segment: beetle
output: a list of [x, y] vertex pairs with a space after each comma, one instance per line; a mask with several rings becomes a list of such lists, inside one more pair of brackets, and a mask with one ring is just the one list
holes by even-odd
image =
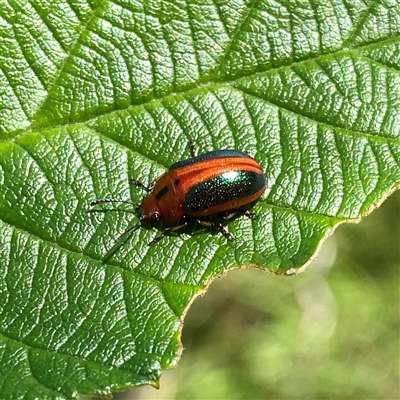
[[[170, 166], [169, 170], [147, 186], [136, 180], [131, 180], [135, 185], [145, 190], [147, 194], [136, 208], [139, 219], [138, 223], [128, 228], [117, 240], [121, 238], [141, 225], [148, 223], [162, 222], [170, 227], [165, 228], [161, 234], [153, 239], [150, 244], [157, 243], [169, 233], [185, 227], [191, 219], [204, 226], [218, 229], [227, 239], [232, 240], [234, 236], [227, 231], [221, 223], [203, 219], [217, 215], [222, 215], [225, 220], [232, 218], [238, 210], [242, 210], [247, 217], [253, 218], [257, 215], [242, 208], [254, 202], [262, 195], [266, 188], [266, 179], [261, 167], [257, 161], [245, 153], [240, 151], [227, 149], [210, 151], [196, 156], [194, 146], [190, 146], [191, 158], [176, 162]], [[106, 203], [131, 203], [127, 201], [112, 199], [99, 199], [91, 203], [90, 207]]]

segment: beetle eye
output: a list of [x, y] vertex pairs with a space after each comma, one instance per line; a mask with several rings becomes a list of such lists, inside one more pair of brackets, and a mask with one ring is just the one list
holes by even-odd
[[155, 212], [151, 214], [151, 219], [154, 220], [158, 220], [162, 217], [161, 216], [159, 212]]

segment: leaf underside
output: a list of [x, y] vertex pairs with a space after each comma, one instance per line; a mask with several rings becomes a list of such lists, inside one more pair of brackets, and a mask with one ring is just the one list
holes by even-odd
[[[0, 399], [73, 399], [80, 393], [106, 394], [140, 384], [157, 385], [161, 370], [176, 365], [179, 357], [182, 319], [189, 304], [214, 278], [233, 268], [251, 265], [281, 274], [293, 274], [310, 260], [323, 239], [341, 222], [358, 220], [378, 206], [400, 183], [400, 1], [281, 1], [128, 1], [6, 1], [0, 5]], [[160, 232], [156, 229], [137, 229], [105, 263], [104, 257], [122, 231], [137, 221], [133, 205], [120, 212], [87, 212], [88, 204], [95, 199], [114, 198], [140, 203], [143, 193], [128, 182], [132, 178], [151, 183], [175, 161], [189, 157], [189, 143], [195, 143], [199, 152], [233, 147], [257, 158], [266, 173], [267, 190], [254, 207], [258, 219], [235, 218], [226, 228], [236, 236], [231, 243], [220, 234], [198, 228], [167, 237], [156, 246], [147, 245]]]

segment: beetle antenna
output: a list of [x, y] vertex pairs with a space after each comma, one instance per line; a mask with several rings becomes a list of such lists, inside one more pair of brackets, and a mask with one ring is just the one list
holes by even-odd
[[117, 199], [100, 199], [93, 201], [89, 204], [88, 209], [88, 211], [92, 211], [95, 206], [97, 205], [115, 203], [124, 204], [128, 204], [132, 205], [136, 207], [136, 204], [130, 201]]
[[141, 222], [140, 221], [129, 227], [119, 236], [118, 236], [114, 244], [108, 251], [104, 257], [102, 262], [105, 262], [123, 245], [129, 238], [132, 233], [141, 226]]

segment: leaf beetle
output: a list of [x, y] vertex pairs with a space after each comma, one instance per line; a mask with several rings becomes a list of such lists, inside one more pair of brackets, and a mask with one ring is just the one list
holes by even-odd
[[[120, 239], [143, 224], [160, 222], [168, 226], [161, 234], [153, 239], [150, 244], [158, 243], [165, 236], [186, 226], [190, 220], [194, 220], [200, 225], [218, 229], [227, 239], [232, 240], [233, 236], [220, 222], [210, 221], [211, 216], [220, 215], [226, 220], [232, 217], [237, 211], [259, 199], [267, 187], [265, 176], [258, 162], [245, 153], [235, 150], [214, 150], [196, 156], [194, 146], [190, 145], [191, 158], [173, 163], [168, 171], [147, 186], [136, 180], [131, 180], [134, 184], [148, 192], [140, 204], [135, 206], [140, 221], [129, 228], [118, 238], [116, 243], [108, 253], [109, 256], [115, 251]], [[90, 207], [106, 203], [132, 203], [128, 201], [113, 199], [101, 199], [91, 202]], [[243, 209], [244, 214], [251, 219], [257, 216], [253, 213]], [[209, 217], [207, 221], [204, 217]]]

